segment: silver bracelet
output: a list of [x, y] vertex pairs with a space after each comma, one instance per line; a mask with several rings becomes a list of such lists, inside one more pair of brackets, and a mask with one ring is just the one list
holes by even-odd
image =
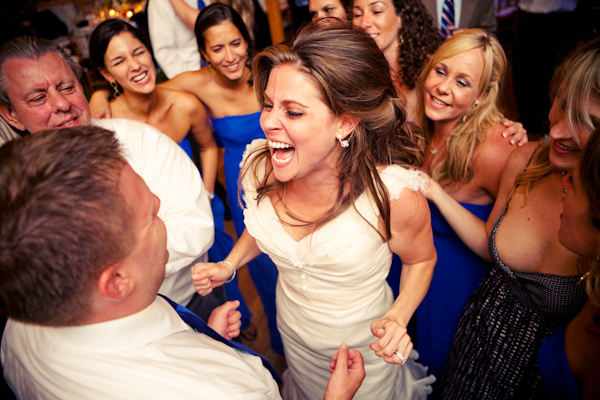
[[226, 264], [228, 265], [232, 268], [233, 272], [231, 276], [225, 281], [225, 283], [229, 283], [233, 281], [235, 279], [237, 272], [236, 268], [228, 261], [223, 260], [218, 262], [220, 264]]

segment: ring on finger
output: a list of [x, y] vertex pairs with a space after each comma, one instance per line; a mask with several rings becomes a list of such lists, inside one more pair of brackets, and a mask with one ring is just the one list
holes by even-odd
[[397, 351], [394, 351], [394, 355], [395, 353], [399, 358], [402, 364], [402, 365], [406, 363], [406, 359]]

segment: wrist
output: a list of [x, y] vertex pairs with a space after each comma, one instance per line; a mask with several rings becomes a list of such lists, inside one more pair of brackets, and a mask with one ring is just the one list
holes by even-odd
[[222, 260], [224, 261], [219, 261], [218, 264], [225, 264], [232, 268], [232, 273], [229, 277], [225, 282], [225, 283], [229, 283], [233, 281], [235, 278], [237, 274], [237, 270], [234, 266], [233, 264], [228, 261]]

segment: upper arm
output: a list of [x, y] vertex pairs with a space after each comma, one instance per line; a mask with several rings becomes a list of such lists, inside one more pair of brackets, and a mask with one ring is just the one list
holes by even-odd
[[197, 143], [202, 147], [210, 146], [215, 144], [214, 140], [208, 119], [208, 115], [204, 106], [196, 97], [188, 93], [181, 93], [185, 98], [186, 113], [191, 122], [191, 131]]
[[391, 250], [400, 257], [405, 264], [414, 264], [429, 260], [434, 257], [436, 253], [433, 241], [430, 210], [425, 196], [420, 191], [413, 191], [405, 188], [398, 199], [390, 201], [391, 217], [391, 224], [392, 236], [388, 242]]

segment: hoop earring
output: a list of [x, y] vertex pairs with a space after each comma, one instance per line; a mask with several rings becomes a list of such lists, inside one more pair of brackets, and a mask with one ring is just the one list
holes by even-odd
[[345, 148], [350, 146], [348, 140], [342, 140], [342, 137], [340, 133], [337, 137], [337, 138], [340, 143], [341, 147]]
[[113, 88], [114, 92], [114, 97], [117, 98], [121, 93], [119, 89], [119, 86], [117, 82], [116, 81], [112, 81], [111, 83], [110, 81], [110, 86]]

